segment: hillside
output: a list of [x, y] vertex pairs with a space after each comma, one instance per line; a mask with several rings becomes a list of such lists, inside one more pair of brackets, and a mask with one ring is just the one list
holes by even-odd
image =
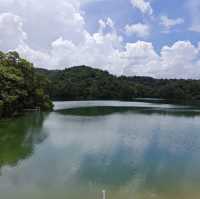
[[66, 100], [89, 100], [97, 99], [101, 100], [112, 99], [131, 99], [135, 94], [135, 85], [131, 83], [130, 85], [126, 80], [121, 80], [105, 71], [94, 69], [84, 66], [79, 66], [71, 68], [61, 71], [49, 71], [41, 69], [38, 70], [39, 73], [45, 75], [51, 82], [50, 90], [50, 94], [53, 99]]
[[78, 66], [62, 70], [53, 70], [37, 69], [37, 72], [44, 75], [50, 80], [50, 89], [49, 89], [51, 98], [55, 100], [110, 100], [114, 99], [119, 100], [131, 100], [134, 98], [140, 98], [144, 97], [153, 98], [163, 98], [173, 100], [200, 100], [200, 80], [187, 80], [165, 79], [155, 79], [151, 77], [138, 77], [140, 76], [128, 77], [122, 76], [118, 77], [110, 74], [106, 71], [104, 71], [85, 66]]

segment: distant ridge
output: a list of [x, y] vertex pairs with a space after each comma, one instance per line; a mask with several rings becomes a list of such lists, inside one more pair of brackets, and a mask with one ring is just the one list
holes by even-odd
[[195, 80], [187, 79], [189, 80], [179, 79], [157, 79], [152, 77], [140, 76], [134, 76], [130, 77], [124, 76], [120, 76], [118, 77], [109, 73], [109, 72], [83, 65], [81, 66], [76, 66], [64, 69], [65, 70], [50, 70], [38, 68], [35, 70], [39, 73], [47, 77], [51, 81], [49, 91], [52, 99], [61, 100], [114, 100], [112, 99], [121, 100], [131, 100], [134, 98], [162, 98], [172, 100], [200, 100], [200, 80]]

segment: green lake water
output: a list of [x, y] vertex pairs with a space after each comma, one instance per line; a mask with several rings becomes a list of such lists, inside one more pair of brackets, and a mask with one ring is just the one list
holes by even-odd
[[164, 101], [147, 101], [145, 102], [91, 101], [79, 102], [55, 102], [55, 111], [51, 113], [31, 113], [15, 119], [0, 121], [0, 199], [102, 199], [102, 190], [106, 190], [106, 199], [200, 199], [200, 110], [197, 106], [175, 105], [169, 104]]

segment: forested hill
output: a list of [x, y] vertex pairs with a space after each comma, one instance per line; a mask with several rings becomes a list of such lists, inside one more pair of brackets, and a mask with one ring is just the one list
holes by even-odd
[[45, 76], [37, 74], [36, 73], [31, 63], [25, 60], [20, 58], [17, 52], [12, 52], [6, 53], [0, 52], [0, 117], [9, 117], [18, 114], [22, 112], [26, 109], [32, 109], [39, 108], [43, 110], [48, 110], [52, 109], [52, 103], [47, 95], [48, 91], [49, 81]]
[[128, 99], [132, 98], [135, 94], [135, 85], [131, 83], [130, 85], [126, 80], [121, 80], [105, 71], [99, 70], [84, 66], [80, 66], [71, 68], [60, 71], [56, 70], [50, 71], [42, 69], [37, 69], [38, 73], [45, 75], [49, 79], [51, 83], [50, 90], [50, 95], [52, 99], [65, 100], [94, 100], [99, 99], [97, 100], [120, 99]]
[[200, 80], [172, 80], [156, 79], [149, 77], [128, 77], [122, 76], [118, 77], [110, 74], [106, 71], [104, 71], [85, 66], [79, 66], [70, 68], [63, 70], [56, 70], [34, 69], [32, 64], [19, 56], [17, 52], [4, 53], [0, 52], [0, 118], [16, 115], [27, 109], [39, 108], [43, 110], [51, 110], [53, 105], [50, 99], [55, 100], [132, 100], [135, 98], [163, 98], [173, 100], [200, 100]]
[[149, 77], [127, 77], [123, 76], [117, 77], [108, 73], [108, 72], [93, 68], [85, 66], [78, 66], [62, 70], [53, 70], [37, 69], [37, 73], [42, 74], [47, 77], [50, 81], [50, 95], [52, 99], [61, 100], [104, 100], [110, 100], [114, 99], [121, 100], [131, 100], [134, 98], [141, 98], [145, 97], [150, 98], [163, 98], [173, 100], [200, 100], [200, 81], [196, 80], [156, 79]]

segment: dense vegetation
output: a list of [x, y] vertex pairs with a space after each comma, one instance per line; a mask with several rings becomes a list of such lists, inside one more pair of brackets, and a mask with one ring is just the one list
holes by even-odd
[[17, 52], [4, 53], [0, 52], [0, 118], [16, 115], [27, 109], [32, 109], [39, 108], [42, 110], [51, 110], [53, 106], [50, 98], [53, 100], [132, 100], [135, 98], [163, 98], [173, 100], [200, 100], [200, 80], [187, 80], [165, 79], [156, 79], [149, 77], [140, 77], [136, 76], [132, 77], [121, 76], [119, 77], [112, 75], [105, 71], [84, 66], [79, 66], [70, 68], [63, 70], [56, 70], [34, 69], [32, 64], [19, 56]]
[[192, 80], [160, 79], [156, 79], [149, 77], [127, 77], [123, 76], [119, 77], [114, 76], [105, 71], [84, 66], [80, 66], [62, 70], [53, 70], [37, 69], [37, 72], [46, 76], [50, 81], [50, 95], [52, 99], [61, 100], [89, 100], [87, 99], [95, 100], [93, 99], [106, 100], [116, 99], [123, 100], [131, 100], [134, 98], [163, 98], [173, 100], [200, 100], [200, 80]]
[[83, 100], [90, 99], [92, 100], [97, 99], [101, 100], [114, 99], [130, 99], [134, 96], [136, 91], [135, 84], [127, 82], [126, 80], [121, 79], [121, 80], [105, 71], [103, 71], [84, 66], [78, 66], [80, 67], [75, 67], [67, 69], [60, 71], [57, 70], [53, 71], [48, 71], [43, 69], [39, 69], [38, 72], [43, 74], [50, 79], [51, 83], [50, 90], [50, 94], [53, 99], [66, 100]]
[[32, 109], [39, 108], [43, 110], [48, 110], [52, 109], [52, 104], [49, 98], [46, 94], [48, 90], [48, 85], [49, 83], [47, 78], [42, 75], [38, 75], [35, 71], [31, 63], [25, 60], [20, 58], [17, 52], [12, 52], [6, 53], [0, 52], [0, 117], [7, 117], [19, 114], [26, 109]]

